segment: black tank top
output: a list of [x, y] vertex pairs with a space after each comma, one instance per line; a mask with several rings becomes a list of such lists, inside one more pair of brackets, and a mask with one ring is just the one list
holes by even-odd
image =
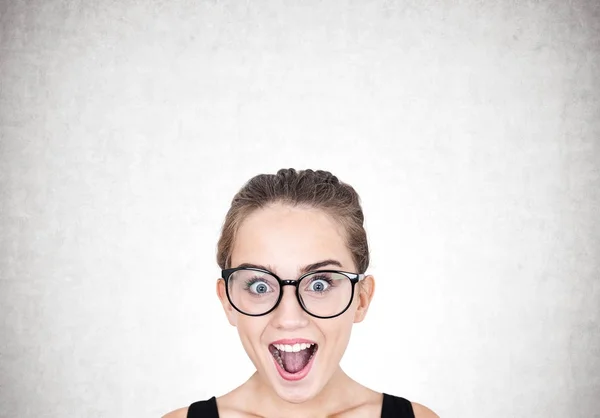
[[[411, 402], [403, 398], [383, 393], [383, 400], [381, 418], [415, 418]], [[187, 416], [189, 418], [219, 418], [216, 400], [216, 397], [213, 397], [208, 400], [196, 402], [190, 405]]]

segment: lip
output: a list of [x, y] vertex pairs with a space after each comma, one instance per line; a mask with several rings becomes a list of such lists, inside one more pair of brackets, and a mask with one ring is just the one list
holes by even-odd
[[272, 345], [277, 344], [291, 345], [304, 343], [311, 344], [317, 344], [316, 342], [311, 340], [299, 338], [296, 338], [292, 339], [282, 339], [271, 342]]
[[[300, 372], [296, 373], [291, 373], [286, 371], [282, 368], [274, 357], [270, 355], [274, 365], [278, 372], [281, 378], [287, 381], [298, 381], [304, 379], [309, 373], [316, 358], [318, 353], [316, 351], [308, 363]], [[312, 340], [301, 338], [287, 338], [285, 339], [281, 339], [274, 341], [269, 344], [270, 348], [272, 345], [274, 350], [274, 344], [281, 345], [292, 345], [305, 343], [306, 344], [314, 344], [315, 346], [314, 350], [318, 351], [318, 343]], [[272, 350], [269, 348], [269, 352]]]
[[304, 379], [309, 373], [316, 358], [316, 353], [314, 354], [306, 366], [300, 372], [296, 373], [290, 373], [286, 371], [280, 366], [275, 358], [272, 358], [273, 363], [279, 374], [284, 380], [289, 381], [298, 381]]

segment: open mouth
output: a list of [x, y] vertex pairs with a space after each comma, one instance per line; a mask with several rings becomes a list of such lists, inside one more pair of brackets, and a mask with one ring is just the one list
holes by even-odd
[[279, 371], [282, 377], [287, 380], [299, 380], [306, 376], [310, 370], [310, 366], [312, 365], [312, 361], [318, 349], [318, 345], [315, 343], [302, 342], [293, 344], [279, 344], [277, 343], [269, 345], [269, 350], [273, 357]]

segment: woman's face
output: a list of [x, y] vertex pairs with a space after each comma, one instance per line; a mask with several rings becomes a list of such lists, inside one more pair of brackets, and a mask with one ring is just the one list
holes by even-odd
[[[373, 282], [370, 276], [364, 280], [366, 291], [361, 291], [361, 284], [356, 285], [352, 304], [344, 314], [331, 319], [320, 319], [311, 316], [302, 309], [296, 297], [294, 286], [284, 286], [282, 300], [275, 310], [265, 316], [251, 317], [237, 312], [228, 302], [223, 281], [219, 279], [217, 289], [230, 323], [236, 326], [245, 350], [255, 366], [262, 381], [268, 385], [284, 400], [295, 403], [302, 402], [312, 398], [322, 390], [337, 370], [349, 340], [353, 323], [363, 319], [372, 296]], [[238, 230], [231, 257], [231, 266], [236, 267], [245, 263], [260, 266], [277, 275], [283, 280], [296, 280], [306, 271], [306, 267], [324, 261], [328, 263], [308, 270], [325, 269], [356, 272], [356, 268], [345, 242], [343, 229], [323, 211], [311, 208], [300, 208], [277, 204], [255, 211], [243, 221]], [[300, 352], [285, 353], [298, 340], [304, 340], [305, 346], [300, 341]], [[267, 289], [254, 286], [254, 290], [263, 291]], [[316, 284], [316, 289], [324, 285]], [[310, 343], [316, 344], [307, 348]]]

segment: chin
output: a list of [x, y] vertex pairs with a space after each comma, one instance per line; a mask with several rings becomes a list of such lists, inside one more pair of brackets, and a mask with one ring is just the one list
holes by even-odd
[[268, 377], [267, 379], [272, 389], [277, 395], [281, 399], [289, 403], [298, 404], [309, 401], [317, 396], [321, 391], [325, 383], [325, 377], [321, 372], [322, 363], [319, 357], [320, 352], [315, 355], [303, 370], [299, 371], [294, 374], [287, 373], [278, 363], [277, 359], [270, 355], [264, 371]]

